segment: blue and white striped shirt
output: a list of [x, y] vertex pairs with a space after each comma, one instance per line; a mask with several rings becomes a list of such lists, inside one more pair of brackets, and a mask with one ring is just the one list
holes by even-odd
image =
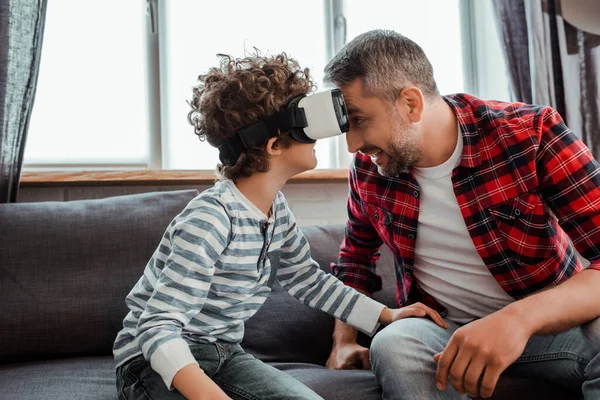
[[222, 181], [193, 199], [169, 225], [158, 247], [146, 267], [143, 274], [126, 298], [126, 303], [130, 310], [116, 339], [113, 350], [117, 366], [140, 354], [144, 355], [169, 388], [177, 371], [187, 365], [196, 362], [189, 348], [189, 344], [212, 342], [241, 343], [244, 332], [244, 322], [253, 316], [263, 304], [270, 293], [271, 260], [280, 259], [280, 265], [274, 276], [289, 293], [309, 306], [322, 310], [370, 335], [377, 329], [379, 316], [384, 306], [346, 286], [333, 276], [323, 272], [311, 257], [308, 243], [299, 229], [282, 193], [278, 193], [272, 207], [272, 217], [268, 218], [240, 193], [232, 181]]

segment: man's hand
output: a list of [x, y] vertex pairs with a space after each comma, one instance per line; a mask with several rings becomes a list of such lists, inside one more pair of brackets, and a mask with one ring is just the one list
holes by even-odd
[[361, 346], [355, 342], [353, 343], [334, 344], [329, 358], [326, 363], [326, 367], [330, 369], [370, 369], [371, 367], [369, 357], [369, 349]]
[[[467, 393], [474, 398], [478, 395], [485, 398], [491, 397], [501, 373], [521, 356], [528, 341], [532, 334], [515, 314], [510, 311], [503, 309], [466, 325], [456, 330], [443, 352], [436, 354], [433, 359], [438, 363], [436, 378], [436, 385], [439, 390], [445, 390], [449, 376], [452, 385], [457, 392], [461, 394]], [[478, 383], [482, 377], [480, 394], [478, 394]]]

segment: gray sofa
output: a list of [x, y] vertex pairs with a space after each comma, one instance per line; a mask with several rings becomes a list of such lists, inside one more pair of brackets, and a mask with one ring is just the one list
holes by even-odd
[[[177, 191], [123, 196], [97, 200], [0, 205], [0, 399], [37, 399], [116, 399], [112, 345], [126, 311], [124, 298], [139, 277], [170, 220], [196, 195], [197, 191]], [[329, 353], [334, 320], [325, 314], [302, 305], [278, 287], [274, 291], [264, 306], [248, 324], [243, 345], [247, 351], [302, 381], [327, 399], [348, 400], [380, 399], [380, 390], [370, 370], [334, 371], [323, 368]], [[494, 398], [516, 400], [521, 398], [550, 399], [578, 398], [576, 394], [547, 383], [513, 378], [503, 378]], [[303, 228], [311, 244], [314, 257], [326, 271], [335, 258], [344, 231], [342, 226]], [[395, 304], [393, 266], [390, 252], [384, 249], [379, 266], [386, 286], [374, 298], [389, 305]]]

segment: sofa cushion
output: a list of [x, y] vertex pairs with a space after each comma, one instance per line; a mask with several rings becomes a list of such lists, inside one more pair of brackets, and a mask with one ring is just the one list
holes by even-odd
[[[111, 356], [65, 359], [15, 364], [0, 366], [0, 387], [2, 391], [0, 397], [4, 400], [116, 400], [115, 366]], [[354, 370], [336, 371], [312, 364], [302, 363], [272, 363], [272, 365], [302, 382], [319, 394], [326, 400], [381, 400], [381, 391], [373, 374], [366, 370]], [[563, 389], [538, 381], [519, 378], [502, 377], [492, 400], [517, 400], [534, 399], [563, 400], [578, 399], [577, 395]]]
[[126, 313], [125, 297], [138, 279], [160, 240], [169, 222], [199, 193], [195, 190], [140, 194], [114, 197], [106, 199], [63, 202], [0, 204], [0, 351], [1, 363], [81, 355], [110, 355], [116, 334], [122, 327], [122, 321]]
[[330, 370], [323, 367], [312, 364], [300, 363], [272, 363], [273, 366], [283, 371], [302, 382], [326, 400], [381, 400], [381, 389], [372, 372], [368, 370]]
[[[0, 384], [3, 400], [52, 400], [113, 400], [117, 399], [114, 362], [111, 357], [87, 357], [16, 364], [0, 366]], [[332, 371], [315, 365], [299, 363], [277, 363], [272, 365], [296, 378], [318, 393], [326, 400], [381, 400], [380, 389], [371, 371]]]
[[117, 400], [115, 368], [113, 358], [108, 356], [102, 357], [87, 357], [15, 364], [0, 366], [0, 387], [2, 391], [0, 397], [4, 400], [90, 400]]

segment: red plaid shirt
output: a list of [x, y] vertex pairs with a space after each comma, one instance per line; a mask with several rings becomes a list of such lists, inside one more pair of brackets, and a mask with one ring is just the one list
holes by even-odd
[[[558, 283], [584, 268], [568, 238], [569, 236], [581, 255], [592, 262], [589, 267], [600, 271], [600, 164], [595, 160], [587, 147], [567, 128], [559, 114], [551, 108], [524, 104], [485, 101], [463, 93], [444, 97], [456, 114], [461, 128], [464, 147], [461, 161], [452, 174], [453, 188], [469, 233], [481, 258], [501, 287], [511, 296], [518, 299]], [[384, 243], [394, 252], [398, 302], [400, 306], [419, 300], [441, 311], [446, 312], [433, 298], [425, 293], [413, 279], [415, 243], [418, 237], [419, 187], [414, 177], [408, 172], [389, 178], [381, 176], [369, 157], [357, 153], [350, 171], [348, 207], [349, 218], [338, 264], [333, 266], [333, 271], [345, 284], [371, 293], [381, 288], [381, 278], [375, 273], [379, 247]]]

